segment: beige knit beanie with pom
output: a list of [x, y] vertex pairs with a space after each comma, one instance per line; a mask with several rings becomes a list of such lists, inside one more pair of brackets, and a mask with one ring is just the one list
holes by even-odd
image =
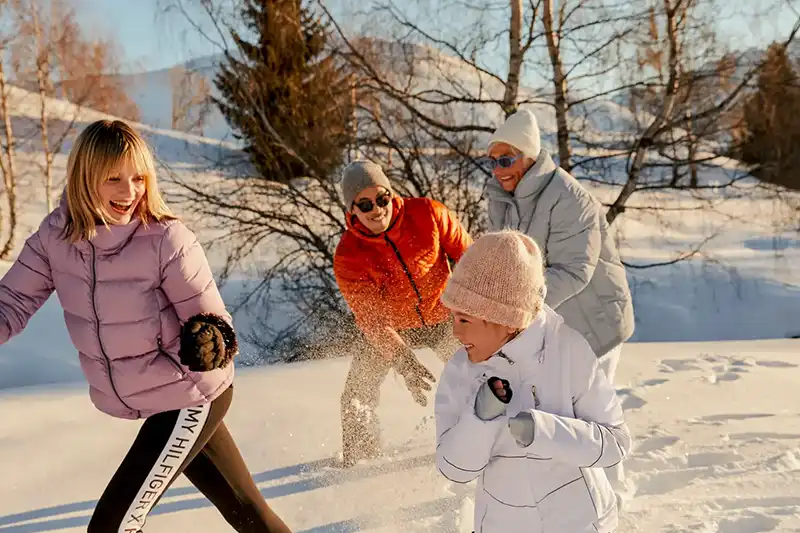
[[485, 234], [476, 240], [466, 251], [457, 263], [440, 300], [446, 307], [490, 322], [518, 329], [527, 328], [537, 317], [542, 307], [545, 292], [544, 267], [541, 251], [535, 241], [523, 233], [512, 230], [504, 230]]

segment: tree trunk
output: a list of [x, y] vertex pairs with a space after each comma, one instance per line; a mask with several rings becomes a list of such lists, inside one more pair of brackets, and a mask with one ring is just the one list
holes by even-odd
[[696, 159], [696, 137], [694, 131], [694, 124], [692, 118], [693, 112], [691, 109], [687, 111], [687, 128], [689, 137], [688, 148], [688, 158], [690, 166], [690, 187], [695, 188], [699, 186], [698, 173], [698, 167]]
[[[685, 11], [689, 9], [690, 1], [686, 6], [682, 6], [683, 0], [663, 0], [666, 14], [666, 35], [669, 47], [668, 54], [668, 79], [664, 94], [663, 104], [659, 113], [653, 119], [637, 142], [632, 153], [629, 157], [628, 178], [619, 195], [607, 212], [606, 217], [609, 224], [613, 223], [617, 216], [623, 212], [625, 204], [635, 191], [645, 160], [646, 153], [654, 143], [662, 127], [669, 122], [678, 95], [680, 54], [678, 39], [678, 19], [684, 19]], [[679, 18], [678, 12], [682, 12]]]
[[4, 123], [6, 162], [3, 175], [9, 206], [9, 229], [7, 239], [0, 253], [0, 259], [7, 260], [10, 256], [13, 249], [16, 235], [17, 219], [16, 179], [14, 161], [14, 144], [15, 142], [9, 110], [8, 97], [8, 90], [2, 61], [0, 61], [0, 112], [2, 112]]
[[37, 6], [32, 6], [32, 16], [36, 54], [36, 71], [40, 103], [40, 129], [45, 161], [45, 168], [44, 175], [47, 212], [51, 212], [53, 208], [52, 171], [53, 156], [50, 146], [48, 131], [47, 102], [49, 83], [49, 54], [47, 47], [43, 44]]
[[548, 51], [553, 71], [553, 81], [555, 93], [554, 99], [557, 128], [557, 138], [560, 166], [569, 173], [571, 169], [571, 156], [569, 140], [569, 128], [567, 118], [568, 105], [567, 100], [567, 80], [564, 73], [560, 50], [560, 28], [555, 30], [553, 22], [553, 0], [544, 0], [543, 11], [543, 20]]
[[523, 58], [523, 53], [521, 44], [523, 23], [523, 5], [522, 0], [510, 0], [511, 14], [509, 37], [509, 66], [508, 75], [506, 81], [502, 107], [506, 117], [514, 113], [517, 108], [517, 102]]

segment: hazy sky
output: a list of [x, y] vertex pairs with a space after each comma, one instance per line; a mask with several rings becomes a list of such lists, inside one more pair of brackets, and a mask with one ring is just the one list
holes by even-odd
[[[159, 0], [74, 0], [79, 16], [87, 28], [99, 35], [114, 35], [121, 46], [122, 58], [125, 71], [155, 70], [168, 67], [192, 58], [216, 52], [214, 47], [198, 36], [177, 15], [166, 19], [158, 16]], [[754, 45], [764, 45], [772, 40], [776, 34], [785, 35], [790, 29], [796, 17], [790, 9], [786, 8], [762, 20], [754, 20], [750, 17], [738, 16], [721, 24], [726, 40], [737, 47], [746, 47]], [[753, 0], [732, 0], [730, 4], [749, 5]], [[407, 0], [410, 5], [419, 5], [419, 0]], [[397, 0], [396, 5], [405, 5], [405, 0]], [[755, 0], [757, 4], [763, 0]]]
[[78, 15], [84, 27], [98, 36], [114, 36], [121, 47], [122, 59], [126, 71], [154, 70], [168, 67], [195, 57], [213, 52], [213, 48], [204, 40], [194, 35], [185, 24], [178, 24], [178, 17], [171, 17], [166, 20], [159, 16], [158, 8], [159, 0], [73, 0]]

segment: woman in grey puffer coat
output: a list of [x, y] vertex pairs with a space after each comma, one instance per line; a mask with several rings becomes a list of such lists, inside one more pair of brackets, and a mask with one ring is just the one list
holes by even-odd
[[[582, 334], [595, 353], [609, 381], [613, 383], [622, 344], [632, 336], [634, 329], [634, 315], [631, 295], [626, 276], [601, 205], [574, 177], [556, 165], [546, 150], [541, 147], [540, 133], [535, 116], [529, 110], [520, 110], [509, 117], [491, 136], [488, 146], [488, 155], [493, 167], [494, 177], [488, 180], [487, 191], [490, 224], [493, 231], [509, 228], [523, 232], [533, 238], [544, 252], [547, 293], [545, 302], [564, 318], [565, 323]], [[620, 469], [608, 476], [614, 485], [622, 475]]]

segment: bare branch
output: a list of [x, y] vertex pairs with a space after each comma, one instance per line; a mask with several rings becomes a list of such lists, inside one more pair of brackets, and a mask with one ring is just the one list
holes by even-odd
[[623, 261], [623, 265], [627, 268], [636, 269], [645, 269], [666, 266], [672, 265], [689, 259], [699, 254], [705, 245], [718, 235], [714, 234], [706, 238], [689, 251], [680, 254], [672, 260], [643, 264], [635, 264]]

